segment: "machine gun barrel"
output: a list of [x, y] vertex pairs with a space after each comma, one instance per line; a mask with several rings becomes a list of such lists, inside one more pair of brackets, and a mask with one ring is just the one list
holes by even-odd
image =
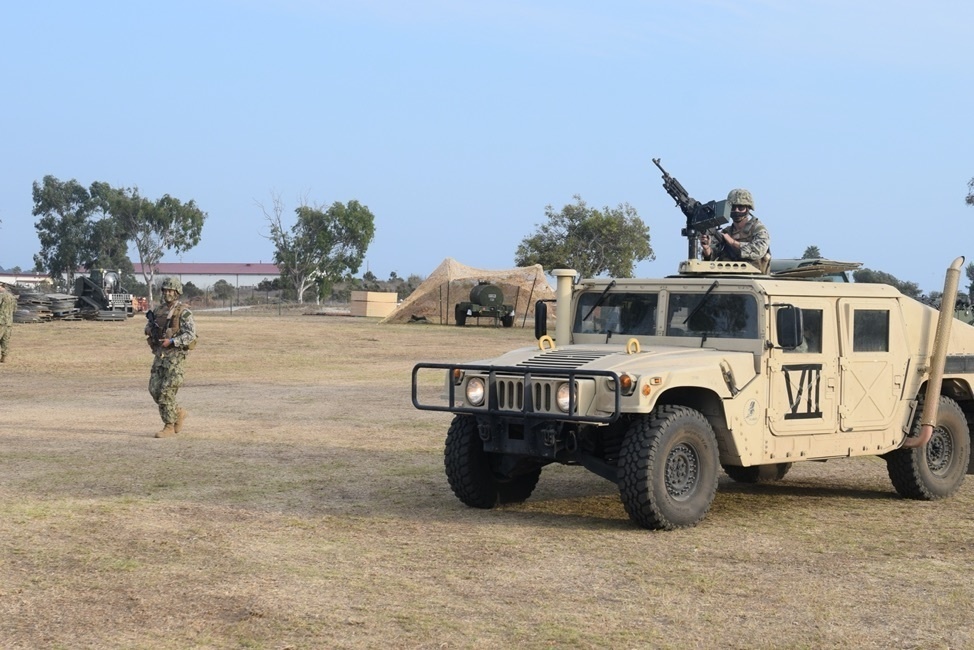
[[699, 202], [693, 199], [679, 181], [673, 177], [661, 166], [659, 157], [651, 160], [658, 167], [662, 173], [663, 179], [663, 186], [666, 191], [675, 201], [677, 206], [679, 206], [688, 219], [692, 218]]
[[688, 259], [695, 259], [697, 255], [697, 235], [715, 229], [728, 222], [729, 209], [725, 201], [713, 201], [703, 204], [691, 197], [679, 181], [673, 177], [661, 166], [659, 158], [652, 158], [653, 163], [661, 170], [663, 177], [663, 186], [666, 191], [676, 202], [686, 217], [686, 225], [680, 233], [688, 239]]

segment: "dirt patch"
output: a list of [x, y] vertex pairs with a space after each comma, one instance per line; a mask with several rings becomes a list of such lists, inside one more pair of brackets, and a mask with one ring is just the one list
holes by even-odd
[[180, 401], [191, 412], [184, 435], [165, 441], [150, 437], [161, 425], [146, 388], [151, 355], [141, 338], [141, 321], [16, 325], [10, 361], [0, 368], [0, 642], [3, 648], [76, 647], [177, 648], [503, 648], [710, 647], [743, 648], [971, 647], [974, 639], [968, 611], [973, 598], [974, 480], [948, 501], [923, 503], [897, 498], [881, 461], [868, 459], [797, 464], [782, 484], [746, 487], [723, 479], [707, 520], [692, 529], [657, 534], [634, 527], [626, 516], [613, 485], [578, 468], [548, 467], [529, 502], [485, 512], [464, 507], [452, 496], [443, 474], [442, 445], [450, 415], [416, 411], [410, 405], [409, 376], [415, 362], [481, 359], [532, 341], [529, 330], [376, 324], [375, 320], [246, 312], [197, 314], [201, 343], [191, 357]]

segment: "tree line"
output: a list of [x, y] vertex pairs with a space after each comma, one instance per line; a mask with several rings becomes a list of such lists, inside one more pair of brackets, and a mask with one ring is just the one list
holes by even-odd
[[[33, 213], [41, 249], [34, 257], [35, 270], [49, 275], [56, 286], [72, 286], [78, 268], [112, 268], [131, 275], [134, 268], [128, 256], [130, 245], [137, 251], [151, 302], [156, 265], [168, 251], [183, 253], [198, 245], [207, 215], [193, 200], [184, 202], [167, 194], [155, 201], [141, 195], [137, 187], [113, 187], [101, 181], [86, 187], [74, 180], [64, 182], [50, 175], [33, 184]], [[354, 288], [392, 288], [405, 297], [423, 279], [414, 275], [405, 280], [393, 272], [387, 283], [368, 273], [361, 279], [354, 278], [375, 235], [375, 217], [368, 207], [355, 200], [324, 205], [303, 201], [289, 213], [279, 195], [273, 195], [270, 207], [257, 203], [269, 226], [267, 237], [274, 247], [273, 260], [280, 270], [279, 288], [299, 303], [312, 296], [317, 301], [332, 299], [336, 285], [343, 284], [342, 293]], [[573, 202], [556, 211], [550, 203], [544, 210], [545, 221], [519, 243], [513, 258], [516, 266], [541, 264], [544, 269], [573, 268], [583, 277], [607, 276], [624, 278], [633, 276], [637, 262], [654, 259], [649, 227], [629, 203], [599, 209], [590, 206], [577, 194]], [[926, 299], [916, 282], [902, 281], [887, 273], [866, 268], [853, 272], [853, 281], [891, 284], [906, 296]], [[822, 258], [819, 248], [813, 245], [806, 248], [802, 258]], [[967, 184], [966, 204], [974, 206], [974, 177]], [[965, 268], [974, 291], [974, 261]]]

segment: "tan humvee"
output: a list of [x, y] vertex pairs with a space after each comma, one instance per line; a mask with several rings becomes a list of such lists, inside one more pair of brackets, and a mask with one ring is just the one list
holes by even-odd
[[[759, 274], [746, 262], [683, 262], [679, 275], [658, 279], [583, 280], [573, 285], [574, 271], [558, 271], [558, 317], [554, 338], [544, 331], [545, 309], [537, 313], [539, 344], [476, 363], [417, 364], [413, 372], [413, 403], [417, 408], [455, 413], [446, 441], [446, 473], [453, 491], [464, 504], [481, 508], [528, 499], [546, 463], [580, 465], [617, 484], [631, 520], [644, 527], [668, 529], [694, 525], [706, 515], [716, 492], [720, 467], [736, 482], [781, 480], [794, 462], [872, 455], [884, 456], [895, 491], [911, 499], [938, 499], [958, 490], [970, 466], [970, 418], [974, 418], [974, 327], [951, 318], [962, 257], [948, 270], [942, 312], [901, 294], [892, 286], [785, 279]], [[445, 403], [419, 398], [421, 375], [446, 372]]]

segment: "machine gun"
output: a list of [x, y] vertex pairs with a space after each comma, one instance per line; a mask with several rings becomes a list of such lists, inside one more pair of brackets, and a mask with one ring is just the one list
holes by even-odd
[[718, 228], [730, 220], [731, 205], [725, 200], [701, 203], [691, 197], [679, 181], [667, 173], [665, 169], [661, 166], [659, 158], [653, 158], [653, 163], [661, 170], [663, 177], [663, 186], [666, 191], [676, 202], [686, 217], [686, 225], [681, 231], [681, 235], [688, 238], [688, 259], [696, 259], [697, 251], [698, 235]]
[[147, 324], [147, 341], [151, 349], [154, 351], [159, 347], [161, 341], [164, 333], [162, 325], [159, 323], [155, 314], [151, 309], [146, 312]]

